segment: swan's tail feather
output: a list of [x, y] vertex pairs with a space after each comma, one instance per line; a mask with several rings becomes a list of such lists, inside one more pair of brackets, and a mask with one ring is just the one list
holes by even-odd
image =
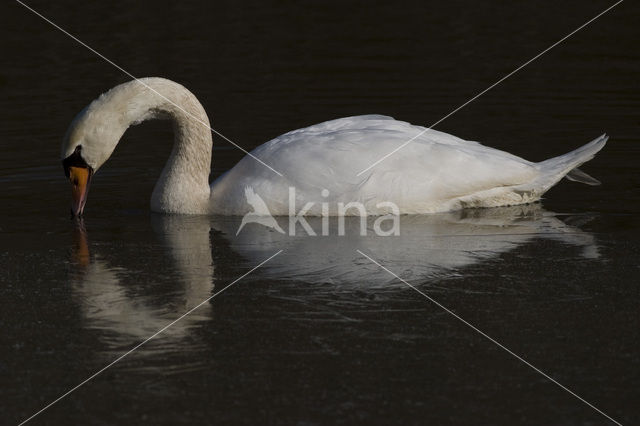
[[585, 145], [577, 149], [566, 154], [543, 161], [536, 165], [540, 171], [541, 177], [537, 179], [542, 191], [545, 191], [564, 177], [571, 180], [591, 185], [600, 185], [599, 181], [578, 169], [579, 166], [593, 158], [597, 152], [601, 150], [605, 145], [608, 139], [608, 135], [604, 134]]
[[577, 168], [572, 169], [565, 177], [569, 180], [586, 184], [594, 186], [601, 185], [601, 182], [584, 172]]

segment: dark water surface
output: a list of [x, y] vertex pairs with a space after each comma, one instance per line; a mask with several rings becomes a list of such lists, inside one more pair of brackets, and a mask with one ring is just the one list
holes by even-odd
[[[629, 0], [440, 125], [439, 129], [538, 161], [570, 150], [607, 131], [610, 144], [582, 169], [604, 182], [599, 188], [563, 181], [534, 206], [402, 218], [400, 237], [356, 236], [357, 222], [347, 221], [347, 236], [285, 237], [254, 224], [235, 237], [239, 218], [177, 217], [149, 213], [150, 193], [171, 148], [171, 126], [153, 121], [128, 131], [110, 160], [94, 179], [83, 224], [68, 219], [69, 190], [58, 159], [62, 136], [74, 115], [101, 92], [129, 78], [15, 2], [2, 4], [0, 95], [0, 423], [16, 425], [279, 250], [281, 254], [31, 421], [35, 424], [528, 424], [586, 425], [607, 424], [607, 419], [358, 254], [360, 249], [623, 424], [640, 423], [640, 289], [639, 94], [638, 6]], [[29, 4], [136, 76], [163, 76], [182, 82], [200, 98], [215, 128], [248, 150], [291, 129], [343, 116], [377, 112], [425, 126], [432, 123], [614, 2], [479, 2], [462, 1], [375, 5], [369, 3], [275, 4], [228, 2], [33, 2]], [[216, 136], [212, 176], [217, 177], [240, 159], [243, 153]]]

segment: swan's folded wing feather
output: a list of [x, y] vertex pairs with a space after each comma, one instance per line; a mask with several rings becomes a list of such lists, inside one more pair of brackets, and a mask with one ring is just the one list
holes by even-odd
[[[295, 187], [297, 195], [304, 194], [318, 201], [324, 200], [318, 196], [324, 188], [331, 192], [325, 201], [359, 201], [369, 205], [382, 201], [392, 201], [402, 206], [415, 205], [422, 211], [429, 211], [421, 204], [425, 199], [432, 203], [464, 196], [497, 187], [516, 185], [533, 180], [538, 172], [531, 163], [516, 156], [444, 133], [381, 116], [363, 116], [334, 120], [284, 134], [256, 148], [252, 154], [283, 174], [281, 178], [249, 156], [244, 158], [215, 185], [219, 200], [225, 198], [230, 207], [237, 199], [234, 188], [251, 185], [264, 200], [280, 214], [287, 214], [288, 187]], [[414, 140], [369, 170], [361, 172], [415, 136]]]
[[[352, 117], [325, 123], [322, 131], [314, 127], [283, 135], [265, 145], [265, 151], [260, 153], [268, 163], [280, 168], [292, 183], [306, 188], [327, 189], [343, 192], [360, 188], [365, 184], [391, 199], [395, 199], [400, 194], [405, 197], [435, 196], [439, 199], [446, 199], [501, 186], [517, 185], [533, 179], [537, 172], [530, 162], [516, 156], [444, 133], [398, 121], [386, 119]], [[366, 172], [358, 174], [417, 135], [417, 138]], [[329, 127], [337, 130], [327, 131]]]

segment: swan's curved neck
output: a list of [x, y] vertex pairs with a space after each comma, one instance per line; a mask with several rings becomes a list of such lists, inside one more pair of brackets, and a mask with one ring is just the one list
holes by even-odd
[[195, 96], [184, 87], [174, 82], [158, 78], [145, 78], [118, 86], [119, 93], [113, 93], [115, 105], [121, 105], [125, 108], [123, 122], [125, 128], [149, 119], [158, 118], [171, 119], [174, 130], [174, 145], [170, 156], [153, 191], [151, 205], [152, 211], [171, 213], [204, 214], [208, 212], [210, 190], [209, 185], [209, 177], [211, 165], [212, 140], [209, 122], [206, 112]]

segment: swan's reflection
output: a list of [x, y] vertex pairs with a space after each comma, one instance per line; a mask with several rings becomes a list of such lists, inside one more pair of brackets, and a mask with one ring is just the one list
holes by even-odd
[[[211, 296], [214, 287], [212, 253], [209, 235], [209, 220], [205, 217], [178, 217], [167, 216], [153, 219], [154, 231], [160, 235], [170, 254], [179, 277], [168, 293], [161, 296], [143, 290], [145, 286], [151, 287], [148, 276], [150, 271], [131, 270], [112, 264], [98, 253], [90, 253], [88, 235], [82, 222], [78, 223], [74, 231], [74, 246], [72, 252], [72, 263], [76, 268], [72, 277], [72, 286], [89, 328], [102, 331], [101, 338], [113, 349], [122, 348], [147, 338], [190, 309]], [[205, 304], [180, 321], [179, 325], [166, 329], [153, 350], [173, 350], [176, 342], [189, 336], [191, 329], [211, 317], [211, 305]], [[144, 253], [133, 262], [125, 261], [128, 265], [135, 264], [134, 268], [144, 268]], [[147, 262], [148, 266], [161, 263], [163, 259], [156, 259], [152, 262]]]
[[[234, 251], [257, 263], [282, 248], [284, 252], [268, 264], [261, 273], [271, 278], [367, 287], [396, 284], [403, 285], [355, 251], [362, 250], [405, 279], [424, 280], [461, 273], [464, 267], [492, 258], [537, 238], [550, 239], [581, 248], [581, 256], [591, 258], [599, 256], [593, 236], [565, 223], [554, 214], [543, 210], [539, 204], [486, 209], [472, 209], [441, 214], [400, 216], [400, 232], [398, 236], [377, 236], [373, 228], [375, 217], [367, 218], [367, 235], [361, 235], [361, 217], [345, 217], [345, 235], [339, 236], [338, 218], [331, 218], [328, 235], [320, 235], [323, 218], [308, 218], [309, 225], [318, 235], [309, 237], [301, 226], [296, 227], [296, 236], [284, 235], [257, 224], [248, 224], [236, 237], [236, 231], [240, 225], [240, 218], [218, 217], [212, 219], [212, 227], [221, 230]], [[288, 229], [288, 218], [278, 217], [278, 223], [284, 229]]]
[[[244, 272], [280, 250], [281, 254], [245, 279], [266, 278], [278, 280], [294, 280], [302, 283], [328, 283], [345, 288], [363, 288], [401, 286], [393, 277], [360, 255], [356, 250], [362, 250], [402, 277], [418, 284], [464, 273], [464, 268], [498, 256], [535, 239], [552, 239], [566, 244], [580, 256], [591, 258], [598, 257], [597, 247], [591, 235], [565, 223], [552, 213], [546, 212], [538, 205], [472, 210], [433, 215], [400, 217], [400, 236], [376, 236], [370, 225], [375, 218], [368, 218], [368, 235], [360, 236], [360, 217], [345, 218], [345, 236], [338, 235], [336, 219], [330, 222], [329, 235], [308, 236], [300, 227], [294, 236], [284, 235], [258, 224], [247, 224], [237, 236], [242, 217], [153, 216], [152, 223], [155, 232], [161, 236], [171, 256], [180, 279], [169, 289], [146, 291], [155, 271], [147, 270], [163, 260], [145, 263], [125, 262], [133, 271], [107, 261], [98, 253], [89, 253], [87, 234], [82, 226], [76, 227], [73, 263], [77, 269], [73, 281], [73, 288], [89, 328], [101, 330], [101, 337], [113, 349], [119, 350], [145, 339], [188, 310], [213, 295], [214, 269], [212, 253], [223, 251], [226, 255], [215, 257], [219, 267], [231, 267]], [[184, 347], [186, 338], [191, 339], [190, 345], [198, 345], [192, 329], [212, 317], [211, 304], [206, 304], [165, 331], [153, 350], [179, 350]], [[313, 228], [320, 229], [322, 217], [307, 220]], [[288, 218], [277, 218], [282, 229], [288, 229]], [[210, 236], [211, 227], [214, 231], [212, 248]]]

